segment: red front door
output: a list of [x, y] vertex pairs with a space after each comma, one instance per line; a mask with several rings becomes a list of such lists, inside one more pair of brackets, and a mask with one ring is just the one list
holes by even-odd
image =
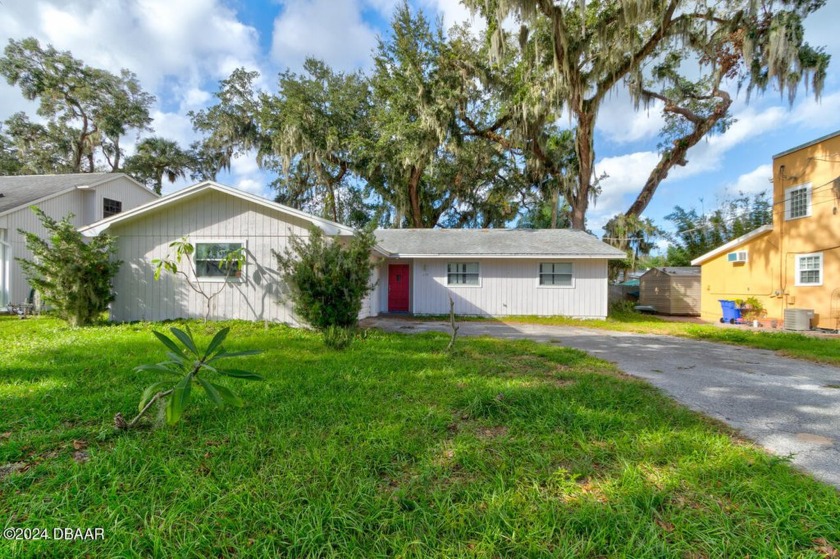
[[389, 265], [388, 288], [388, 312], [409, 312], [409, 265]]

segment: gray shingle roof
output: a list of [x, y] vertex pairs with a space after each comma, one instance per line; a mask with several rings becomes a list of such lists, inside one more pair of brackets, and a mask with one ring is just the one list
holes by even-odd
[[76, 187], [100, 182], [111, 173], [79, 173], [77, 174], [46, 175], [4, 176], [0, 177], [0, 213], [14, 209], [20, 206], [24, 207], [39, 199]]
[[673, 276], [699, 276], [701, 273], [701, 268], [698, 266], [694, 267], [663, 267], [657, 269], [668, 275]]
[[584, 231], [564, 229], [424, 229], [379, 229], [375, 231], [379, 247], [394, 255], [407, 256], [438, 256], [533, 257], [550, 256], [576, 258], [623, 258], [627, 255]]

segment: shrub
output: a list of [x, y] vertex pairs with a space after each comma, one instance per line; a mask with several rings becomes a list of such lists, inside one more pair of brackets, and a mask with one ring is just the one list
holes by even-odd
[[[369, 279], [374, 265], [370, 253], [375, 243], [375, 237], [371, 231], [357, 231], [347, 243], [327, 238], [321, 230], [313, 227], [307, 240], [293, 235], [290, 240], [290, 246], [283, 254], [275, 253], [284, 281], [289, 289], [294, 311], [303, 321], [325, 335], [325, 342], [332, 347], [346, 347], [352, 339], [352, 331], [357, 325], [363, 299], [374, 288]], [[338, 334], [335, 329], [343, 329], [344, 333]]]
[[612, 317], [622, 315], [640, 314], [635, 309], [635, 307], [638, 303], [634, 301], [626, 300], [617, 300], [609, 305], [608, 316]]
[[111, 282], [122, 263], [111, 258], [116, 251], [115, 238], [104, 233], [86, 240], [71, 222], [73, 213], [58, 221], [48, 216], [40, 208], [32, 207], [41, 223], [48, 230], [48, 241], [35, 234], [19, 230], [25, 238], [26, 247], [35, 255], [33, 261], [17, 258], [31, 286], [40, 293], [42, 301], [54, 308], [58, 315], [72, 326], [82, 326], [90, 323], [102, 313], [114, 299]]

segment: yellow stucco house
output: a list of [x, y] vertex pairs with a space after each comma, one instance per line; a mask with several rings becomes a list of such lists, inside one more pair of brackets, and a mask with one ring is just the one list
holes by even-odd
[[840, 131], [773, 156], [773, 223], [755, 230], [693, 260], [692, 265], [701, 265], [701, 318], [716, 321], [721, 317], [720, 299], [745, 299], [756, 296], [766, 310], [768, 319], [782, 320], [787, 308], [814, 309], [813, 326], [835, 329], [840, 328]]

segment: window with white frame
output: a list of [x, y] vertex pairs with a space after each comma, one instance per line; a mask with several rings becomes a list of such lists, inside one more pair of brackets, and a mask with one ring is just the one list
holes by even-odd
[[447, 285], [461, 285], [476, 286], [480, 285], [479, 266], [479, 262], [456, 262], [447, 264]]
[[800, 286], [818, 286], [822, 285], [823, 269], [823, 262], [822, 253], [813, 253], [813, 254], [796, 255], [796, 272], [795, 285]]
[[198, 279], [216, 279], [221, 280], [242, 278], [242, 265], [245, 247], [243, 242], [222, 241], [224, 242], [195, 242], [195, 274]]
[[573, 285], [573, 264], [560, 262], [547, 262], [539, 264], [539, 286], [570, 287]]
[[785, 190], [785, 219], [788, 220], [811, 216], [811, 184], [805, 184], [789, 188]]

